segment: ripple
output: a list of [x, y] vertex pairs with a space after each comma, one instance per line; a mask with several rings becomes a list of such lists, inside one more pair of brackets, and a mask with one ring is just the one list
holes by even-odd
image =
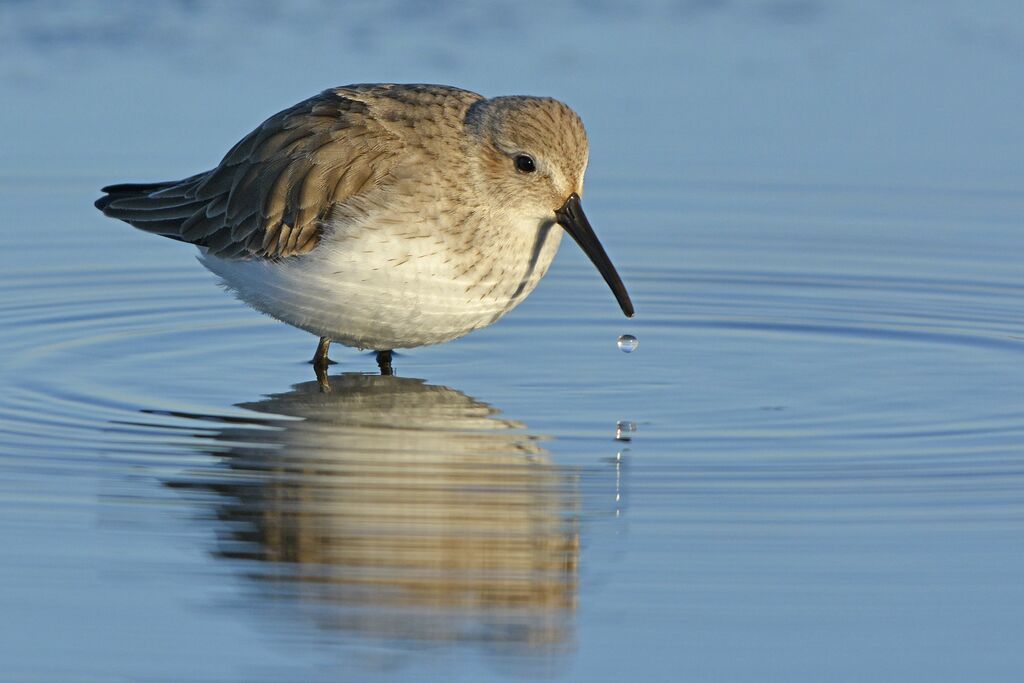
[[[904, 278], [858, 275], [703, 271], [682, 273], [665, 269], [648, 269], [635, 279], [660, 292], [647, 300], [646, 320], [697, 328], [776, 334], [820, 335], [870, 339], [882, 342], [976, 346], [1014, 353], [1024, 352], [1024, 319], [1020, 314], [1020, 301], [1024, 300], [1024, 286], [1017, 282], [944, 280], [936, 278]], [[681, 305], [674, 292], [686, 292], [685, 304]]]
[[217, 392], [205, 395], [192, 384], [225, 357], [232, 373], [231, 347], [244, 336], [247, 355], [274, 357], [279, 326], [256, 317], [186, 269], [53, 271], [34, 277], [0, 277], [19, 297], [0, 306], [0, 324], [13, 332], [2, 339], [12, 379], [0, 405], [4, 436], [0, 467], [31, 484], [26, 490], [0, 488], [0, 506], [44, 512], [49, 519], [60, 506], [89, 511], [97, 504], [55, 482], [92, 477], [105, 492], [99, 505], [182, 510], [210, 536], [209, 553], [244, 580], [244, 597], [233, 607], [245, 614], [254, 603], [279, 606], [292, 620], [348, 637], [432, 642], [503, 640], [505, 655], [552, 657], [573, 646], [581, 529], [594, 512], [587, 500], [613, 498], [615, 465], [564, 466], [552, 461], [542, 435], [527, 432], [523, 423], [498, 416], [499, 410], [456, 390], [415, 379], [344, 374], [331, 377], [329, 390], [314, 380], [256, 400], [231, 401], [222, 376], [213, 377]]
[[[642, 353], [621, 354], [608, 342], [623, 331], [597, 273], [582, 259], [558, 264], [529, 302], [498, 325], [454, 344], [402, 355], [398, 365], [431, 380], [336, 373], [324, 392], [307, 363], [311, 338], [254, 313], [224, 294], [191, 259], [118, 264], [108, 252], [88, 266], [0, 272], [0, 346], [6, 391], [0, 397], [0, 506], [10, 519], [30, 519], [43, 538], [92, 519], [119, 538], [101, 550], [71, 552], [81, 567], [173, 583], [187, 590], [236, 587], [211, 609], [285, 638], [417, 651], [426, 646], [462, 646], [519, 661], [570, 662], [592, 605], [620, 571], [645, 575], [645, 605], [677, 592], [679, 570], [698, 586], [774, 581], [793, 589], [818, 573], [798, 563], [832, 545], [909, 547], [906, 539], [967, 537], [999, 543], [1024, 531], [1023, 403], [1024, 282], [1007, 268], [983, 269], [970, 259], [920, 260], [895, 272], [857, 251], [831, 269], [785, 258], [786, 249], [754, 240], [726, 250], [697, 235], [694, 255], [677, 263], [671, 247], [642, 268], [621, 264], [638, 307], [629, 331], [645, 341]], [[149, 563], [131, 559], [140, 539], [165, 550]], [[615, 440], [613, 425], [626, 418], [637, 425], [629, 441]], [[336, 370], [372, 367], [372, 358], [345, 358]], [[203, 556], [191, 565], [171, 557], [182, 547]], [[865, 558], [847, 548], [848, 566], [864, 568]]]
[[[17, 295], [0, 304], [0, 322], [8, 331], [2, 347], [13, 379], [0, 406], [0, 419], [20, 446], [49, 451], [117, 440], [126, 445], [139, 434], [112, 429], [112, 423], [128, 424], [140, 406], [169, 413], [197, 408], [194, 394], [184, 401], [154, 393], [149, 369], [192, 365], [197, 358], [228, 359], [239, 338], [245, 338], [246, 355], [275, 357], [280, 325], [267, 323], [210, 286], [210, 279], [184, 267], [155, 269], [55, 270], [38, 275], [4, 274], [4, 288]], [[640, 271], [634, 278], [643, 300], [643, 334], [692, 345], [696, 335], [776, 345], [797, 343], [821, 348], [820, 338], [867, 345], [864, 351], [881, 357], [935, 345], [1015, 356], [1024, 349], [1024, 285], [1010, 281], [752, 271], [682, 271], [662, 268]], [[901, 440], [1012, 439], [1021, 435], [1021, 411], [1014, 409], [925, 423], [885, 424], [884, 403], [904, 390], [897, 385], [874, 406], [870, 400], [845, 404], [846, 411], [797, 416], [788, 411], [743, 416], [742, 424], [721, 422], [721, 428], [662, 425], [663, 430], [644, 430], [648, 441], [685, 437], [692, 445], [756, 443], [790, 439]], [[568, 267], [560, 278], [569, 289], [592, 285], [592, 269]], [[541, 308], [529, 321], [531, 329], [562, 324], [557, 306]], [[201, 363], [185, 373], [191, 378], [208, 371]], [[157, 382], [165, 392], [175, 379], [164, 376]], [[120, 380], [126, 376], [140, 378], [135, 386]], [[89, 360], [77, 366], [68, 356]], [[109, 426], [97, 434], [97, 421]]]

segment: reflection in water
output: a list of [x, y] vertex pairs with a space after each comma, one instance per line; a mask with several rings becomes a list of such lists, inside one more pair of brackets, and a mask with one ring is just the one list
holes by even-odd
[[579, 552], [579, 490], [576, 474], [553, 465], [536, 437], [523, 433], [521, 424], [495, 417], [496, 410], [455, 390], [406, 378], [348, 374], [334, 377], [325, 393], [315, 381], [295, 386], [292, 391], [240, 406], [269, 417], [233, 419], [187, 416], [221, 423], [206, 450], [220, 461], [216, 467], [168, 484], [191, 492], [213, 492], [219, 539], [216, 555], [240, 563], [262, 599], [283, 600], [299, 607], [323, 627], [374, 638], [432, 641], [475, 640], [523, 654], [544, 654], [566, 649], [572, 642], [572, 614], [576, 605]]

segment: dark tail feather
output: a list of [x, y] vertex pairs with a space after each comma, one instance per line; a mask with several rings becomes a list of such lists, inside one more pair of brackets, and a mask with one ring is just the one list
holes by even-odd
[[94, 202], [97, 209], [106, 213], [106, 209], [111, 202], [121, 199], [143, 197], [155, 192], [170, 188], [180, 183], [182, 181], [173, 181], [169, 182], [147, 183], [129, 183], [110, 185], [102, 188], [101, 192], [108, 193]]
[[[111, 185], [101, 189], [107, 194], [95, 201], [95, 206], [107, 216], [119, 219], [145, 231], [188, 242], [182, 235], [181, 230], [187, 220], [198, 213], [204, 212], [210, 198], [199, 199], [195, 195], [195, 187], [207, 174], [202, 173], [177, 181], [150, 183], [131, 183]], [[194, 243], [201, 244], [201, 240]]]

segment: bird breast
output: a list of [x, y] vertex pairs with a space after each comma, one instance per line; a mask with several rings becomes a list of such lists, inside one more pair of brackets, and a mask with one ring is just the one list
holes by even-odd
[[332, 221], [317, 248], [309, 254], [277, 261], [227, 261], [208, 256], [202, 259], [242, 300], [282, 321], [350, 346], [377, 349], [406, 348], [447, 341], [494, 323], [526, 298], [545, 274], [558, 248], [562, 231], [558, 225], [497, 214], [484, 215], [472, 212], [406, 211], [394, 203], [386, 214], [371, 212], [361, 220]]

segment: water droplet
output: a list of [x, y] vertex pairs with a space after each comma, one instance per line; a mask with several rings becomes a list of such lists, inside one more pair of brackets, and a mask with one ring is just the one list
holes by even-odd
[[631, 441], [633, 433], [637, 432], [637, 424], [633, 421], [618, 421], [616, 424], [616, 428], [615, 439], [619, 441]]
[[632, 353], [638, 346], [639, 342], [636, 336], [628, 334], [618, 336], [617, 344], [618, 348], [625, 353]]

